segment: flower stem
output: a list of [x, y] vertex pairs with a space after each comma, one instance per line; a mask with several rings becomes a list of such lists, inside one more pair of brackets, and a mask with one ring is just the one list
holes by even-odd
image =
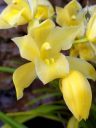
[[12, 73], [16, 70], [14, 68], [6, 67], [0, 66], [0, 72], [3, 72]]

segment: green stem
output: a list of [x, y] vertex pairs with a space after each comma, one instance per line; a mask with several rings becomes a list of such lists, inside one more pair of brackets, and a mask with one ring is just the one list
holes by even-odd
[[28, 128], [23, 125], [19, 123], [18, 123], [5, 114], [4, 113], [0, 111], [0, 118], [3, 122], [8, 124], [13, 128]]
[[14, 68], [6, 67], [0, 66], [0, 72], [3, 72], [12, 73], [16, 70]]
[[89, 40], [85, 37], [84, 38], [77, 40], [76, 39], [74, 43], [76, 44], [81, 43], [85, 43]]

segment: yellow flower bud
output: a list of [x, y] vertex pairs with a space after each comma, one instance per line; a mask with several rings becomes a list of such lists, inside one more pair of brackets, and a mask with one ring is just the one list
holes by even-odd
[[71, 117], [68, 122], [67, 127], [68, 128], [79, 128], [79, 122], [73, 117]]
[[77, 71], [72, 71], [63, 79], [62, 79], [61, 83], [62, 85], [61, 90], [63, 94], [64, 99], [68, 107], [78, 121], [82, 120], [83, 119], [87, 120], [86, 119], [88, 118], [89, 112], [91, 105], [92, 97], [90, 85], [88, 81], [83, 75], [83, 74]]

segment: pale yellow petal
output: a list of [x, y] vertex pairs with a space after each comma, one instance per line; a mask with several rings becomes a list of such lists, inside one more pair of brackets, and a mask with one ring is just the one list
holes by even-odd
[[0, 29], [7, 29], [13, 27], [5, 21], [4, 20], [0, 15]]
[[13, 7], [18, 9], [19, 10], [25, 9], [24, 10], [22, 13], [22, 16], [29, 22], [32, 18], [32, 13], [29, 5], [28, 0], [13, 0], [13, 4], [12, 5]]
[[31, 33], [33, 38], [34, 38], [37, 43], [38, 46], [41, 47], [41, 45], [45, 42], [48, 35], [49, 35], [50, 31], [52, 31], [52, 30], [55, 26], [54, 22], [52, 20], [48, 19], [47, 20], [43, 22], [38, 26], [36, 28], [32, 29]]
[[44, 20], [52, 17], [54, 13], [54, 10], [52, 6], [39, 5], [36, 12], [35, 18], [42, 20]]
[[39, 55], [39, 51], [38, 47], [33, 39], [30, 35], [28, 35], [26, 36], [14, 38], [12, 39], [16, 44], [18, 47], [20, 51], [20, 55], [24, 58], [30, 61], [34, 61], [34, 59], [36, 59]]
[[51, 15], [52, 17], [54, 13], [54, 9], [51, 3], [47, 0], [38, 0], [38, 5], [42, 5], [48, 7], [48, 15], [47, 19], [49, 17], [50, 19]]
[[39, 21], [40, 20], [34, 19], [30, 21], [27, 28], [28, 32], [28, 34], [31, 34], [33, 29], [40, 26], [38, 25], [40, 24]]
[[32, 18], [36, 12], [38, 4], [38, 0], [28, 0], [29, 5], [32, 13]]
[[94, 13], [90, 19], [87, 26], [86, 37], [87, 35], [88, 40], [92, 42], [96, 42], [96, 29], [93, 28], [96, 28], [96, 13]]
[[31, 61], [30, 63], [25, 64], [22, 66], [18, 68], [17, 68], [13, 75], [13, 80], [16, 90], [17, 99], [20, 99], [23, 95], [23, 90], [29, 86], [34, 80], [36, 78], [36, 74], [34, 65]]
[[43, 19], [43, 20], [48, 18], [48, 10], [49, 8], [48, 7], [43, 5], [39, 5], [36, 12], [35, 18], [40, 19], [40, 20]]
[[89, 112], [91, 106], [92, 98], [92, 94], [90, 85], [88, 81], [83, 75], [83, 74], [77, 71], [71, 71], [62, 81], [62, 91], [64, 99], [68, 107], [78, 121], [82, 121], [80, 120], [84, 119], [86, 120], [88, 118]]
[[89, 43], [85, 44], [81, 44], [81, 46], [79, 50], [79, 54], [81, 59], [90, 60], [92, 60], [95, 56], [93, 49], [90, 47]]
[[69, 65], [67, 60], [64, 55], [60, 54], [57, 58], [53, 59], [55, 58], [51, 58], [49, 61], [49, 59], [41, 60], [37, 60], [35, 64], [36, 68], [36, 71], [37, 75], [41, 81], [45, 84], [46, 84], [51, 81], [55, 79], [64, 77], [69, 71]]
[[46, 41], [47, 42], [49, 42], [51, 46], [53, 49], [52, 49], [54, 54], [62, 49], [62, 50], [66, 50], [70, 49], [74, 41], [74, 40], [78, 34], [79, 30], [78, 27], [68, 27], [60, 28], [62, 27], [57, 27], [53, 29], [50, 33]]
[[94, 80], [96, 80], [96, 72], [94, 68], [91, 64], [86, 61], [85, 60], [73, 57], [69, 57], [67, 56], [68, 61], [70, 66], [69, 65], [70, 69], [71, 70], [75, 70], [79, 71], [83, 74], [88, 78]]

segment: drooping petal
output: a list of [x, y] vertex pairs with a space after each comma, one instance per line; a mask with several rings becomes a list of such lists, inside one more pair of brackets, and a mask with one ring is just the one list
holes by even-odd
[[83, 74], [77, 71], [72, 71], [63, 79], [62, 80], [62, 91], [64, 99], [68, 107], [78, 121], [82, 121], [80, 120], [84, 119], [86, 120], [88, 118], [89, 112], [91, 106], [92, 98], [92, 94], [90, 85], [88, 81]]
[[31, 33], [32, 36], [38, 44], [37, 44], [40, 48], [43, 42], [44, 43], [45, 42], [48, 35], [49, 35], [50, 31], [52, 31], [52, 30], [55, 26], [54, 22], [52, 20], [48, 19], [47, 20], [43, 22], [38, 26], [33, 29], [30, 30], [32, 30]]
[[45, 84], [55, 79], [64, 77], [69, 71], [69, 65], [67, 60], [64, 55], [60, 54], [57, 58], [53, 59], [55, 58], [51, 58], [49, 61], [48, 59], [42, 60], [37, 60], [35, 64], [36, 67], [36, 71], [37, 75], [41, 81]]
[[16, 44], [18, 47], [20, 51], [20, 55], [24, 58], [30, 61], [34, 61], [34, 59], [36, 59], [39, 55], [39, 51], [38, 47], [33, 39], [30, 35], [28, 35], [26, 36], [14, 38], [12, 39]]
[[91, 64], [86, 61], [85, 60], [73, 57], [68, 57], [67, 55], [67, 57], [69, 64], [70, 70], [75, 70], [79, 71], [83, 74], [88, 78], [94, 80], [96, 80], [96, 72], [94, 68]]
[[16, 70], [13, 75], [13, 80], [16, 90], [17, 99], [19, 99], [23, 96], [23, 92], [24, 88], [26, 88], [33, 82], [36, 77], [36, 74], [34, 65], [31, 61], [30, 63], [25, 64], [22, 66], [16, 69]]

